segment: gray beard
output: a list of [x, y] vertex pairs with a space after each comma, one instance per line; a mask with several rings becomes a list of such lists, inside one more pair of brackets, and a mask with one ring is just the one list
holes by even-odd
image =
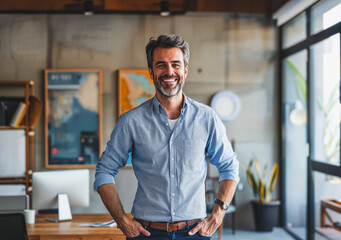
[[155, 86], [157, 91], [162, 95], [166, 97], [172, 97], [178, 95], [182, 87], [179, 82], [181, 80], [179, 80], [175, 89], [172, 89], [164, 88], [161, 83], [160, 83], [158, 79], [153, 79], [154, 83]]

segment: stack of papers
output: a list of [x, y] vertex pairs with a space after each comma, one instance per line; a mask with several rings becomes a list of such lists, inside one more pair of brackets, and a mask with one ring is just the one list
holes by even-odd
[[104, 222], [99, 222], [95, 223], [85, 224], [78, 225], [78, 227], [116, 227], [117, 225], [117, 224], [113, 219], [112, 221]]

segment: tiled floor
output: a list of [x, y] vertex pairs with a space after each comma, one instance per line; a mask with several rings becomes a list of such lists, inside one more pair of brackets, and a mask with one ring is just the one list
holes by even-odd
[[[261, 232], [251, 231], [241, 230], [237, 230], [235, 234], [232, 234], [232, 231], [229, 229], [224, 229], [223, 231], [223, 235], [222, 239], [225, 240], [291, 240], [293, 239], [286, 231], [281, 228], [273, 228], [275, 229], [271, 232]], [[217, 232], [212, 236], [212, 240], [217, 240], [218, 238], [218, 232]]]
[[[293, 240], [294, 238], [289, 235], [284, 229], [280, 228], [276, 228], [271, 232], [261, 232], [241, 230], [238, 229], [236, 233], [234, 234], [233, 235], [231, 229], [230, 229], [225, 228], [223, 232], [222, 240]], [[340, 235], [336, 230], [335, 232], [339, 234], [333, 235], [329, 235], [329, 237], [325, 237], [322, 235], [318, 233], [315, 234], [315, 240], [341, 240], [341, 233]], [[305, 239], [305, 228], [296, 228], [290, 230], [295, 233], [295, 234], [303, 239]], [[212, 240], [218, 240], [218, 231], [212, 236]], [[316, 230], [320, 230], [322, 229], [318, 229]]]
[[[341, 232], [338, 231], [330, 228], [316, 228], [315, 239], [316, 240], [329, 240], [327, 239], [336, 240], [341, 240]], [[292, 231], [294, 234], [303, 239], [305, 239], [306, 233], [306, 229], [304, 228], [291, 228], [290, 231]]]

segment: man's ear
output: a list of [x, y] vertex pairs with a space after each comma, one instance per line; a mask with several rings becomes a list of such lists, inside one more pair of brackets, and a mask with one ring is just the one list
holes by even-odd
[[148, 68], [148, 71], [151, 79], [153, 79], [153, 72], [151, 68]]
[[184, 71], [185, 77], [186, 79], [188, 72], [188, 66], [186, 66]]

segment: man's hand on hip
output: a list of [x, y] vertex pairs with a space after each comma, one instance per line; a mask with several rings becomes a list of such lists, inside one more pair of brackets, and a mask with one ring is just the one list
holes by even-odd
[[212, 213], [212, 215], [208, 218], [207, 218], [202, 221], [189, 232], [189, 235], [195, 235], [198, 231], [200, 235], [208, 237], [212, 236], [216, 230], [221, 224], [223, 220], [224, 214], [225, 216], [225, 211], [221, 210], [216, 214]]
[[118, 226], [125, 235], [125, 236], [130, 238], [139, 236], [141, 233], [146, 236], [150, 236], [150, 232], [145, 229], [140, 223], [134, 220], [126, 219], [128, 220], [118, 223]]

